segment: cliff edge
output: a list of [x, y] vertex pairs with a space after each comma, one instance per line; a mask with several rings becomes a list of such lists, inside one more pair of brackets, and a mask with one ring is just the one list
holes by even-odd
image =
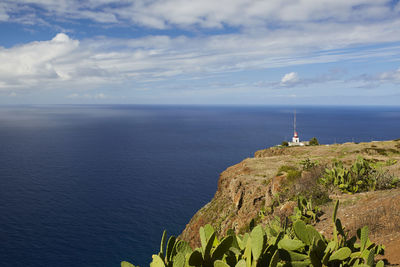
[[[341, 206], [339, 210], [339, 216], [347, 230], [352, 231], [364, 225], [368, 225], [371, 231], [373, 241], [385, 244], [387, 248], [387, 258], [392, 263], [400, 263], [400, 227], [397, 223], [400, 219], [400, 190], [397, 185], [386, 184], [400, 176], [400, 140], [353, 144], [352, 143], [299, 147], [276, 147], [260, 150], [255, 153], [254, 158], [248, 158], [222, 172], [218, 182], [218, 188], [213, 199], [195, 214], [181, 234], [180, 239], [187, 241], [193, 247], [200, 245], [199, 234], [199, 228], [208, 223], [212, 225], [219, 235], [225, 235], [228, 230], [232, 229], [237, 233], [242, 233], [249, 230], [249, 225], [252, 220], [264, 224], [276, 216], [283, 217], [291, 215], [296, 204], [293, 197], [301, 195], [313, 199], [321, 208], [324, 214], [316, 225], [317, 229], [328, 235], [331, 231], [328, 218], [333, 204], [332, 199], [341, 199]], [[368, 192], [348, 194], [331, 187], [322, 188], [318, 183], [319, 179], [326, 174], [326, 170], [338, 162], [349, 168], [361, 157], [371, 164], [378, 170], [375, 174], [381, 181]], [[379, 190], [384, 188], [393, 188], [388, 190]]]

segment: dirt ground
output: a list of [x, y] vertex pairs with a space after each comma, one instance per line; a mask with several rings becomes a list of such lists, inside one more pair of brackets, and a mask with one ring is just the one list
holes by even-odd
[[[386, 259], [392, 265], [400, 265], [400, 189], [379, 191], [350, 195], [332, 196], [332, 198], [341, 200], [338, 212], [338, 217], [341, 221], [344, 227], [349, 231], [351, 235], [355, 234], [357, 229], [365, 225], [369, 227], [371, 240], [376, 243], [385, 245], [385, 255], [381, 258]], [[315, 226], [318, 230], [328, 236], [332, 233], [332, 222], [333, 202], [332, 204], [322, 207], [325, 214], [321, 217], [321, 221]]]

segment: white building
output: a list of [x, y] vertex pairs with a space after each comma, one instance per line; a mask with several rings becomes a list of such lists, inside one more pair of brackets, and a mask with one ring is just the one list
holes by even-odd
[[296, 130], [296, 112], [294, 112], [294, 135], [292, 139], [292, 142], [288, 142], [288, 145], [291, 146], [302, 146], [309, 145], [309, 141], [305, 141], [301, 142], [300, 141], [298, 134]]
[[288, 142], [288, 145], [291, 146], [304, 146], [309, 145], [309, 141], [300, 141], [298, 134], [295, 130], [294, 133], [294, 135], [292, 139], [292, 142]]

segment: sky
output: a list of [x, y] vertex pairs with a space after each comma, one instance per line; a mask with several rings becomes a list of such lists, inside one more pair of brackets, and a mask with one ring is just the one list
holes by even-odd
[[394, 0], [160, 0], [0, 0], [0, 104], [192, 104], [255, 105], [397, 105], [400, 101], [400, 1]]

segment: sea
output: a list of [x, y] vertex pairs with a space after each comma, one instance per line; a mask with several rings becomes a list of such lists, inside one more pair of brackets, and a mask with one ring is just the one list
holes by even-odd
[[146, 105], [50, 105], [46, 106], [0, 106], [0, 266], [56, 266], [60, 267], [119, 266], [121, 261], [125, 260], [140, 266], [148, 266], [152, 254], [158, 252], [162, 232], [166, 228], [168, 235], [179, 235], [196, 211], [211, 200], [217, 188], [219, 174], [228, 167], [254, 155], [255, 151], [279, 144], [284, 140], [290, 140], [293, 134], [293, 112], [297, 112], [297, 129], [301, 141], [315, 137], [323, 144], [400, 139], [400, 107], [370, 107], [244, 106], [168, 106]]

